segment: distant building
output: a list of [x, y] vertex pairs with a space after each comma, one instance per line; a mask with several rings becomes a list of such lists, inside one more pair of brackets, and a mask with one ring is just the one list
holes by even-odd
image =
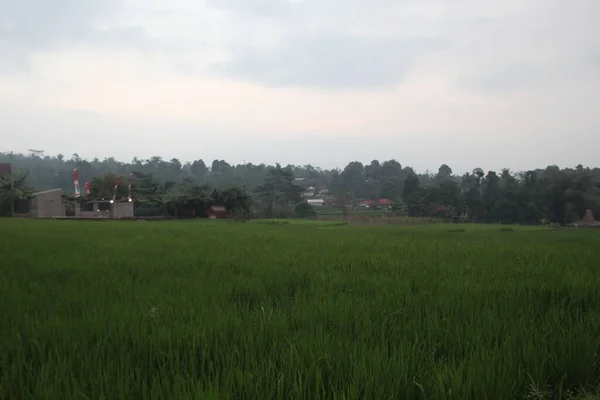
[[43, 218], [64, 217], [66, 213], [66, 207], [63, 198], [63, 189], [53, 189], [32, 194], [29, 203], [30, 216], [36, 218]]
[[91, 199], [75, 200], [74, 213], [74, 217], [85, 218], [107, 218], [111, 219], [132, 218], [134, 217], [133, 203], [129, 201], [116, 201], [100, 198], [102, 199]]
[[323, 206], [324, 204], [324, 199], [306, 199], [307, 203], [312, 206]]
[[229, 217], [230, 215], [227, 211], [225, 206], [219, 205], [214, 205], [210, 207], [210, 208], [207, 212], [207, 217], [211, 219], [224, 219]]
[[360, 201], [358, 204], [359, 207], [371, 208], [378, 207], [388, 207], [392, 205], [393, 203], [391, 200], [383, 198], [384, 199], [374, 200], [368, 200]]
[[302, 196], [306, 198], [310, 197], [314, 197], [316, 195], [316, 191], [315, 187], [311, 186], [310, 185], [302, 194]]
[[593, 214], [591, 209], [587, 209], [585, 214], [582, 220], [578, 222], [571, 224], [570, 225], [570, 226], [579, 227], [600, 227], [600, 222], [596, 221]]

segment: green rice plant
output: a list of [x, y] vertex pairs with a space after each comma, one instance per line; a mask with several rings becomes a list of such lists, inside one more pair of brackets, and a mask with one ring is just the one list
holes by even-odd
[[460, 224], [461, 234], [450, 234], [448, 224], [384, 225], [340, 225], [328, 230], [326, 222], [277, 224], [235, 224], [218, 221], [117, 222], [54, 221], [7, 219], [0, 221], [0, 399], [20, 399], [447, 399], [587, 398], [599, 392], [600, 380], [596, 353], [600, 355], [600, 274], [597, 248], [600, 230], [559, 230], [514, 226], [508, 235], [495, 226]]

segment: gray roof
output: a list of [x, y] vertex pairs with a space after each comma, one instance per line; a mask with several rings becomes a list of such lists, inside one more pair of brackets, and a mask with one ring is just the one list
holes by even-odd
[[56, 192], [61, 192], [64, 190], [59, 188], [57, 189], [53, 189], [37, 192], [33, 193], [32, 196], [36, 196], [49, 193]]

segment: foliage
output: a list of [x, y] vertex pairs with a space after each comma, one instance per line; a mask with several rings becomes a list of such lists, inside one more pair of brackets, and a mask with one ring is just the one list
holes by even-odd
[[297, 204], [301, 199], [300, 195], [302, 188], [293, 183], [294, 178], [292, 172], [288, 169], [282, 168], [278, 163], [275, 167], [270, 169], [263, 184], [256, 188], [256, 193], [264, 205], [264, 213], [266, 218], [279, 217], [288, 217], [288, 210], [292, 204]]
[[[380, 161], [374, 160], [369, 164], [353, 161], [341, 170], [324, 170], [308, 165], [303, 166], [257, 165], [249, 163], [232, 165], [223, 160], [182, 162], [176, 159], [168, 161], [156, 156], [144, 161], [136, 158], [129, 163], [120, 162], [112, 158], [85, 160], [74, 154], [70, 160], [61, 155], [54, 157], [0, 153], [0, 162], [8, 162], [12, 159], [17, 168], [30, 171], [25, 184], [39, 191], [59, 187], [69, 190], [73, 187], [73, 169], [77, 167], [82, 183], [89, 180], [97, 193], [112, 192], [111, 184], [117, 175], [126, 177], [133, 171], [136, 207], [168, 209], [175, 213], [175, 208], [167, 205], [168, 197], [183, 192], [182, 185], [194, 185], [199, 188], [209, 187], [219, 191], [234, 187], [239, 188], [253, 198], [252, 207], [254, 216], [293, 215], [301, 186], [329, 190], [335, 203], [350, 210], [361, 200], [373, 200], [387, 198], [403, 205], [403, 211], [414, 217], [426, 217], [437, 215], [442, 208], [446, 210], [445, 219], [464, 220], [468, 214], [468, 221], [529, 224], [538, 224], [542, 221], [563, 224], [578, 221], [589, 207], [596, 215], [600, 215], [600, 169], [580, 166], [562, 169], [555, 166], [516, 173], [507, 169], [485, 172], [480, 167], [461, 176], [455, 175], [451, 167], [443, 163], [435, 174], [419, 173], [395, 160]], [[126, 195], [126, 181], [118, 188], [120, 195]], [[199, 206], [203, 196], [190, 195]], [[178, 199], [185, 202], [184, 197]]]
[[519, 399], [544, 393], [550, 398], [567, 398], [568, 392], [598, 387], [598, 338], [600, 334], [600, 293], [597, 289], [597, 247], [600, 231], [521, 228], [500, 232], [498, 225], [465, 225], [453, 230], [447, 224], [411, 227], [359, 227], [307, 222], [230, 224], [215, 221], [158, 223], [0, 220], [0, 316], [0, 399], [51, 398], [102, 398], [233, 399], [237, 398], [284, 399], [344, 398], [351, 399]]
[[112, 198], [114, 193], [116, 193], [117, 198], [126, 198], [128, 195], [128, 184], [127, 180], [122, 178], [117, 188], [116, 192], [114, 190], [118, 180], [118, 176], [111, 172], [110, 172], [105, 175], [100, 177], [93, 177], [90, 183], [90, 195], [93, 197], [97, 197]]
[[28, 172], [12, 172], [12, 178], [11, 173], [0, 175], [0, 216], [8, 216], [11, 212], [11, 201], [14, 202], [15, 210], [17, 210], [17, 205], [27, 202], [33, 191], [27, 184]]
[[213, 189], [211, 192], [209, 186], [197, 186], [190, 180], [186, 180], [180, 185], [174, 185], [166, 194], [163, 198], [163, 203], [168, 214], [180, 218], [192, 218], [205, 217], [210, 207], [214, 205], [224, 206], [227, 211], [238, 220], [244, 220], [249, 219], [251, 215], [250, 210], [251, 198], [243, 189], [237, 188], [229, 188], [221, 190]]
[[310, 204], [303, 202], [298, 204], [297, 204], [295, 208], [296, 215], [301, 218], [313, 218], [317, 216], [317, 213], [314, 208]]

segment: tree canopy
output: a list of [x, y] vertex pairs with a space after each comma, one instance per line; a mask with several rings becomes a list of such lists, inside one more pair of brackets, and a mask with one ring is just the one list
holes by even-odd
[[[12, 162], [15, 170], [28, 172], [19, 179], [17, 196], [24, 197], [28, 189], [39, 190], [62, 188], [67, 192], [73, 191], [73, 169], [78, 169], [81, 183], [90, 182], [92, 193], [97, 194], [111, 192], [117, 176], [124, 177], [118, 189], [118, 196], [127, 196], [127, 177], [132, 173], [136, 205], [154, 206], [178, 215], [198, 213], [197, 209], [216, 203], [228, 202], [229, 206], [249, 210], [252, 205], [254, 215], [265, 217], [289, 216], [297, 214], [296, 208], [301, 202], [301, 193], [310, 188], [311, 193], [325, 193], [330, 202], [353, 208], [363, 200], [388, 199], [395, 203], [395, 208], [413, 216], [439, 216], [479, 222], [530, 223], [548, 222], [567, 223], [580, 220], [586, 209], [591, 209], [596, 215], [600, 215], [600, 169], [580, 166], [561, 169], [555, 166], [520, 172], [504, 169], [500, 171], [487, 171], [477, 168], [461, 176], [454, 174], [450, 166], [442, 164], [436, 173], [419, 173], [395, 160], [373, 160], [368, 165], [355, 160], [341, 169], [326, 170], [310, 165], [298, 166], [290, 165], [284, 166], [246, 163], [233, 165], [223, 160], [183, 162], [177, 159], [165, 160], [158, 156], [143, 160], [135, 158], [130, 162], [121, 162], [112, 158], [85, 160], [74, 153], [69, 159], [61, 155], [49, 156], [0, 153], [0, 162]], [[6, 180], [2, 189], [3, 208], [6, 208]], [[312, 215], [311, 211], [300, 207], [303, 215]]]

